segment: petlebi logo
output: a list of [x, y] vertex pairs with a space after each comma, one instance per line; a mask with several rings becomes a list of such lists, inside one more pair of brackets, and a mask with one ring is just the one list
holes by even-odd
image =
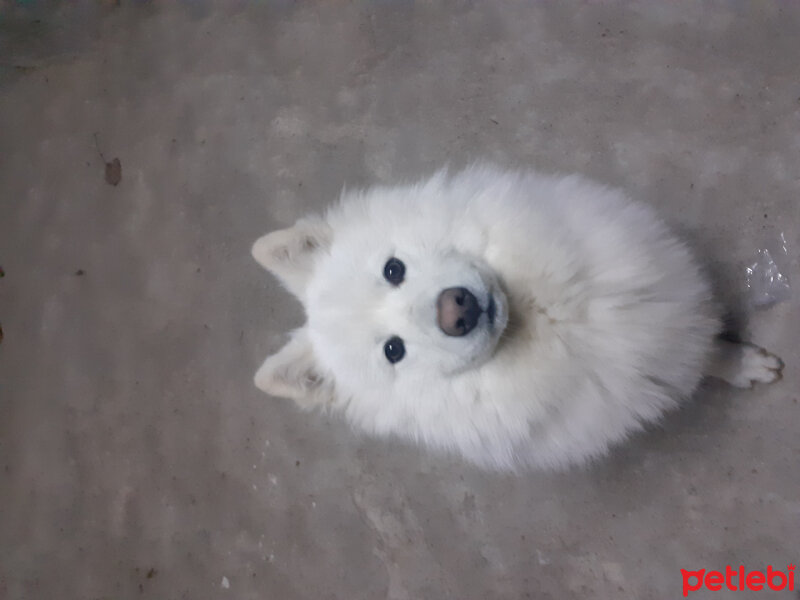
[[690, 592], [706, 589], [712, 591], [728, 590], [732, 591], [795, 590], [794, 572], [795, 564], [788, 564], [784, 572], [769, 565], [763, 570], [757, 570], [747, 571], [742, 564], [737, 569], [727, 564], [724, 572], [720, 571], [702, 569], [693, 571], [681, 569], [683, 596], [687, 597]]

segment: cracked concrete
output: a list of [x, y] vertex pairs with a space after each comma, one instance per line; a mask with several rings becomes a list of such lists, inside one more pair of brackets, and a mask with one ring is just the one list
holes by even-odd
[[[299, 599], [674, 598], [681, 595], [680, 569], [723, 569], [727, 563], [757, 569], [800, 561], [799, 295], [766, 311], [749, 310], [743, 269], [784, 231], [789, 251], [783, 267], [793, 282], [800, 280], [800, 61], [800, 6], [780, 1], [684, 3], [488, 3], [455, 2], [294, 3], [0, 2], [0, 267], [0, 325], [0, 599], [251, 598]], [[721, 296], [745, 324], [746, 336], [783, 357], [784, 381], [746, 393], [709, 383], [691, 405], [589, 470], [511, 477], [487, 473], [401, 445], [364, 439], [340, 422], [262, 396], [251, 384], [256, 367], [302, 319], [301, 309], [249, 256], [250, 243], [259, 235], [329, 203], [343, 185], [389, 182], [477, 158], [582, 174], [619, 186], [651, 203], [691, 238], [713, 271]], [[123, 178], [116, 188], [104, 182], [104, 164], [118, 156]], [[705, 590], [689, 597], [720, 598], [726, 593]]]

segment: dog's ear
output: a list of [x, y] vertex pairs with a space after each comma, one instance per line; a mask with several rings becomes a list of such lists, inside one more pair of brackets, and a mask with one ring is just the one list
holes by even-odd
[[273, 396], [292, 399], [303, 408], [309, 409], [328, 405], [334, 400], [334, 383], [322, 374], [316, 364], [305, 327], [294, 332], [289, 342], [279, 351], [267, 359], [256, 373], [254, 380], [256, 387]]
[[331, 230], [328, 224], [319, 217], [300, 219], [293, 227], [270, 233], [258, 239], [252, 247], [252, 254], [258, 263], [276, 275], [294, 295], [300, 297], [305, 289], [316, 256], [330, 246], [331, 238]]

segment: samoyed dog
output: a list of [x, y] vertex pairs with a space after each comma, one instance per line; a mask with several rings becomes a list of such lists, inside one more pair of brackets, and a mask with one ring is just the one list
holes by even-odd
[[308, 319], [279, 352], [267, 359], [255, 375], [256, 386], [271, 395], [293, 399], [302, 407], [329, 409], [371, 435], [397, 437], [456, 454], [482, 467], [507, 470], [529, 467], [560, 467], [588, 462], [691, 396], [704, 376], [720, 377], [738, 388], [779, 379], [782, 361], [756, 346], [721, 341], [721, 314], [708, 283], [688, 247], [674, 235], [649, 206], [633, 201], [623, 193], [576, 176], [554, 176], [475, 165], [455, 174], [445, 170], [413, 184], [343, 192], [340, 201], [323, 215], [300, 219], [293, 227], [268, 234], [254, 243], [254, 259], [274, 274], [303, 305]]

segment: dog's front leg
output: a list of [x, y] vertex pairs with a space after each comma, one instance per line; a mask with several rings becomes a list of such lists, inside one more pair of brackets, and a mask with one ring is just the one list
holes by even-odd
[[748, 343], [739, 343], [718, 339], [715, 344], [715, 354], [705, 374], [723, 380], [735, 387], [742, 388], [751, 388], [757, 383], [771, 383], [780, 379], [782, 370], [784, 365], [780, 358], [755, 345]]

